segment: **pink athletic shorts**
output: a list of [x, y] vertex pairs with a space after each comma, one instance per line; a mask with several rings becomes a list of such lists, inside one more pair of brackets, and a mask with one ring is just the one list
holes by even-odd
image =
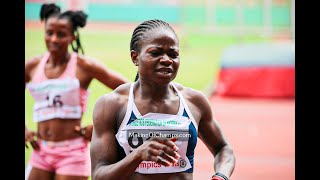
[[48, 171], [53, 172], [60, 175], [81, 176], [90, 176], [91, 170], [91, 165], [89, 144], [87, 140], [83, 139], [83, 137], [78, 137], [80, 138], [76, 138], [68, 140], [56, 142], [51, 141], [39, 140], [38, 141], [40, 148], [39, 150], [34, 150], [31, 155], [30, 160], [30, 164], [34, 167]]

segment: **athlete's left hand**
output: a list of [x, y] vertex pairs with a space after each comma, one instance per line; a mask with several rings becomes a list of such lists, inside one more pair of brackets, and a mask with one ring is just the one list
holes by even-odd
[[93, 125], [89, 125], [85, 127], [80, 128], [82, 127], [78, 126], [75, 126], [75, 131], [85, 138], [86, 140], [91, 141], [93, 128]]
[[39, 148], [39, 146], [35, 138], [36, 138], [36, 132], [35, 132], [31, 130], [27, 130], [29, 129], [25, 128], [25, 146], [28, 150], [29, 149], [28, 142], [29, 142], [34, 150], [38, 150]]

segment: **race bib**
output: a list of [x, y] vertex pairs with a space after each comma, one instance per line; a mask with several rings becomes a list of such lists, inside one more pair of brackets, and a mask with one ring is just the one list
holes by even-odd
[[192, 122], [188, 118], [183, 116], [166, 114], [156, 113], [149, 113], [135, 120], [118, 131], [116, 135], [117, 140], [124, 150], [127, 155], [144, 143], [150, 140], [154, 137], [163, 137], [170, 138], [177, 137], [178, 139], [175, 143], [179, 149], [177, 153], [181, 156], [177, 163], [173, 164], [170, 166], [164, 166], [155, 162], [151, 161], [145, 161], [141, 162], [135, 171], [142, 174], [172, 173], [184, 171], [192, 167], [191, 166], [190, 162], [186, 155], [189, 137], [189, 124]]
[[33, 117], [34, 121], [38, 122], [54, 118], [81, 118], [82, 114], [80, 103], [80, 94], [79, 89], [80, 85], [78, 79], [73, 79], [70, 78], [66, 79], [50, 79], [46, 81], [37, 83], [28, 83], [27, 88], [35, 101], [34, 108], [33, 106], [34, 112]]

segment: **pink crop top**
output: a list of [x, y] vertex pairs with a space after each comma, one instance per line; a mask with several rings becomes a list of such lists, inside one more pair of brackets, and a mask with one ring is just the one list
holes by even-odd
[[55, 118], [81, 118], [84, 111], [85, 113], [89, 92], [89, 91], [80, 87], [80, 83], [76, 76], [77, 53], [72, 53], [69, 61], [65, 70], [58, 78], [50, 79], [46, 77], [44, 69], [47, 62], [50, 56], [50, 53], [46, 53], [40, 61], [31, 82], [27, 84], [27, 88], [35, 101], [34, 110], [34, 121], [38, 122]]

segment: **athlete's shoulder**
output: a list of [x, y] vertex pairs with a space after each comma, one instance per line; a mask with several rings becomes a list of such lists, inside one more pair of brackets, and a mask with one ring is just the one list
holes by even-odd
[[110, 92], [101, 96], [98, 100], [97, 103], [104, 104], [112, 105], [116, 106], [120, 106], [126, 103], [128, 99], [129, 93], [129, 91], [131, 83], [126, 83], [118, 86], [117, 88]]
[[79, 67], [84, 70], [89, 72], [93, 72], [95, 73], [101, 70], [106, 68], [106, 65], [101, 61], [93, 57], [83, 55], [79, 54], [78, 53], [77, 59], [77, 63], [78, 67]]
[[209, 112], [211, 108], [208, 99], [202, 91], [194, 89], [189, 87], [185, 87], [180, 84], [175, 84], [177, 88], [187, 102], [191, 103], [189, 107], [193, 107], [193, 109], [201, 114], [205, 114]]
[[39, 56], [35, 56], [25, 61], [25, 66], [34, 66], [38, 65], [41, 60], [42, 59], [44, 55], [37, 55]]
[[199, 90], [194, 89], [194, 88], [183, 86], [182, 84], [175, 82], [173, 82], [173, 83], [178, 90], [184, 97], [185, 98], [192, 100], [190, 99], [196, 99], [205, 97], [204, 93]]
[[39, 55], [34, 57], [33, 57], [28, 60], [25, 61], [25, 71], [26, 81], [29, 81], [33, 75], [33, 74], [40, 63], [41, 59], [45, 56], [43, 55]]
[[82, 54], [77, 54], [77, 56], [76, 56], [79, 61], [88, 62], [92, 61], [96, 61], [96, 59], [90, 56]]
[[124, 96], [129, 96], [129, 93], [130, 87], [132, 83], [133, 82], [127, 82], [129, 83], [125, 83], [120, 85], [116, 88], [113, 90], [113, 92], [119, 95]]
[[82, 67], [89, 67], [95, 64], [96, 63], [98, 63], [97, 59], [96, 59], [92, 57], [80, 54], [77, 54], [77, 64]]
[[[114, 90], [108, 93], [101, 96], [96, 102], [93, 112], [94, 117], [94, 121], [108, 121], [107, 119], [113, 120], [118, 118], [121, 113], [126, 105], [128, 101], [130, 85], [130, 83], [126, 83], [121, 85]], [[108, 117], [110, 118], [101, 119], [101, 117]]]

